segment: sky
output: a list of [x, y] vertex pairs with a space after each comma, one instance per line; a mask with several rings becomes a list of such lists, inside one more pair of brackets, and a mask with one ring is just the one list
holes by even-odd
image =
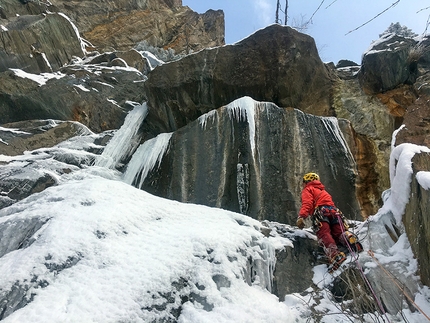
[[[125, 183], [121, 173], [109, 167], [85, 165], [80, 167], [63, 164], [59, 155], [107, 159], [84, 150], [99, 136], [89, 132], [49, 148], [43, 148], [17, 156], [0, 155], [0, 173], [14, 174], [13, 168], [28, 171], [20, 176], [32, 176], [45, 170], [55, 177], [57, 184], [12, 205], [0, 210], [0, 226], [3, 237], [0, 241], [0, 291], [14, 290], [16, 295], [21, 292], [20, 285], [34, 284], [28, 292], [32, 299], [30, 303], [12, 313], [2, 321], [6, 323], [87, 322], [142, 322], [162, 321], [169, 313], [169, 306], [183, 304], [177, 323], [275, 323], [308, 322], [309, 304], [328, 314], [321, 322], [330, 323], [349, 321], [326, 292], [341, 269], [331, 275], [327, 273], [327, 264], [318, 264], [313, 269], [313, 283], [321, 289], [309, 288], [307, 295], [289, 294], [279, 298], [270, 293], [275, 261], [275, 250], [293, 246], [293, 237], [316, 239], [311, 229], [300, 230], [296, 227], [283, 225], [283, 232], [289, 232], [290, 236], [281, 235], [274, 228], [282, 224], [268, 223], [271, 233], [268, 237], [260, 233], [261, 223], [247, 216], [225, 210], [159, 198]], [[400, 229], [402, 213], [409, 199], [412, 174], [411, 160], [417, 152], [430, 152], [430, 148], [404, 143], [394, 148], [390, 158], [391, 190], [385, 194], [384, 207], [366, 222], [359, 223], [355, 230], [366, 250], [373, 249], [375, 259], [390, 270], [401, 283], [401, 287], [412, 292], [415, 304], [424, 313], [430, 313], [430, 289], [417, 283], [417, 265], [405, 232], [394, 242], [386, 230], [395, 223]], [[364, 270], [380, 294], [385, 292], [384, 306], [398, 306], [398, 295], [403, 300], [403, 295], [366, 252], [350, 256], [345, 265], [355, 264]], [[419, 311], [412, 312], [404, 301], [403, 311], [395, 317], [385, 315], [391, 321], [428, 322]], [[129, 127], [136, 128], [140, 125], [126, 121], [110, 142], [125, 149], [123, 138], [131, 138]], [[43, 224], [33, 235], [27, 244], [18, 243], [21, 235], [26, 238], [28, 226], [35, 227], [37, 223]], [[430, 172], [420, 172], [418, 182], [423, 187], [430, 187]], [[121, 149], [111, 147], [109, 160], [119, 160], [114, 154], [122, 154]], [[143, 106], [136, 106], [131, 115], [145, 114]], [[55, 169], [66, 167], [74, 171], [57, 173]], [[372, 313], [365, 321], [374, 322], [376, 317]], [[247, 270], [250, 259], [254, 259], [252, 270]], [[251, 281], [250, 272], [256, 273]], [[14, 242], [17, 249], [10, 249]], [[19, 133], [20, 129], [8, 130]]]
[[[362, 0], [358, 1], [344, 0], [334, 0], [324, 1], [317, 13], [313, 14], [321, 4], [321, 0], [289, 0], [288, 17], [288, 25], [297, 26], [309, 21], [313, 15], [312, 21], [305, 33], [310, 35], [315, 39], [320, 56], [323, 61], [336, 63], [342, 59], [348, 59], [360, 64], [362, 55], [369, 49], [371, 43], [379, 38], [379, 34], [383, 33], [388, 28], [390, 24], [398, 22], [420, 35], [424, 33], [430, 13], [430, 9], [421, 10], [430, 6], [430, 0], [400, 0], [398, 4], [379, 16], [368, 24], [354, 32], [348, 33], [371, 19], [391, 6], [396, 0]], [[276, 0], [183, 0], [183, 4], [197, 12], [202, 13], [209, 9], [223, 9], [225, 16], [225, 34], [226, 44], [232, 44], [275, 22]], [[284, 14], [280, 12], [280, 17], [284, 24]], [[282, 10], [286, 1], [280, 0]]]

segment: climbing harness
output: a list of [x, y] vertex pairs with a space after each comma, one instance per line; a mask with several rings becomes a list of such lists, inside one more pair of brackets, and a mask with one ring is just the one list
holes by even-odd
[[[346, 218], [341, 211], [337, 208], [333, 206], [319, 206], [314, 209], [314, 212], [312, 218], [313, 224], [313, 228], [315, 232], [319, 230], [322, 226], [321, 222], [327, 222], [330, 224], [342, 223], [345, 229], [347, 230], [349, 229], [349, 225]], [[332, 220], [329, 219], [328, 215], [332, 215], [331, 218]]]
[[411, 298], [410, 296], [405, 293], [403, 288], [400, 286], [399, 285], [392, 273], [390, 272], [382, 266], [382, 265], [376, 258], [373, 251], [372, 250], [368, 250], [368, 253], [376, 263], [383, 271], [394, 283], [402, 292], [405, 296], [418, 311], [420, 311], [430, 322], [430, 317], [425, 313], [423, 311]]

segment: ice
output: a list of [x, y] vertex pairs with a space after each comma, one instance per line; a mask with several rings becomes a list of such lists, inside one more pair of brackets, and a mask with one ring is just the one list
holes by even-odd
[[148, 109], [146, 103], [140, 105], [136, 105], [132, 111], [126, 117], [123, 125], [115, 134], [106, 146], [102, 154], [95, 160], [95, 166], [110, 168], [115, 168], [122, 158], [126, 157], [136, 146], [140, 138], [136, 138], [140, 126], [148, 113]]
[[160, 165], [162, 159], [168, 147], [170, 139], [173, 133], [163, 133], [154, 138], [147, 141], [140, 146], [133, 155], [133, 156], [128, 165], [123, 179], [125, 183], [136, 186], [137, 188], [141, 188], [148, 174], [157, 164]]
[[257, 102], [250, 97], [243, 97], [232, 102], [226, 106], [232, 118], [235, 118], [238, 122], [243, 121], [248, 122], [249, 126], [249, 139], [251, 147], [253, 157], [255, 157], [255, 133], [256, 129], [255, 124], [255, 110]]

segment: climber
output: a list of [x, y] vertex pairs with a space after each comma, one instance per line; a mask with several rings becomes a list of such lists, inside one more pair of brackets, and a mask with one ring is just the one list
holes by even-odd
[[346, 259], [346, 254], [338, 250], [338, 244], [346, 245], [345, 233], [347, 230], [343, 222], [343, 216], [339, 209], [337, 209], [330, 194], [326, 191], [324, 186], [320, 181], [319, 175], [315, 173], [308, 173], [303, 176], [302, 204], [297, 221], [297, 226], [302, 230], [305, 225], [304, 219], [310, 216], [312, 217], [313, 227], [316, 232], [318, 242], [323, 248], [325, 253], [329, 260], [332, 270], [336, 270]]

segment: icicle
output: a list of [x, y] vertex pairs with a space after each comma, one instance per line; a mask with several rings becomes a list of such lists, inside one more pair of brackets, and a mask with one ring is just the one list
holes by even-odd
[[216, 110], [211, 110], [211, 111], [203, 115], [198, 118], [200, 124], [203, 129], [205, 130], [208, 119], [213, 118], [216, 116]]
[[249, 132], [250, 138], [249, 138], [251, 146], [253, 157], [255, 157], [255, 113], [256, 101], [249, 97], [243, 97], [238, 99], [227, 105], [226, 109], [227, 108], [232, 117], [239, 121], [247, 121], [249, 125]]
[[135, 143], [132, 139], [136, 135], [141, 124], [148, 113], [148, 109], [146, 103], [141, 104], [143, 105], [136, 105], [132, 111], [126, 116], [123, 126], [118, 130], [106, 146], [102, 154], [95, 160], [95, 166], [110, 168], [115, 168], [121, 159], [129, 154], [132, 149], [135, 148]]
[[273, 279], [276, 262], [276, 256], [275, 249], [272, 244], [271, 244], [266, 241], [262, 241], [252, 246], [248, 250], [249, 259], [248, 266], [244, 272], [244, 279], [249, 285], [254, 284], [266, 289], [270, 292], [272, 292], [273, 283]]
[[[172, 133], [163, 133], [152, 139], [147, 141], [141, 145], [139, 147], [134, 154], [127, 167], [127, 169], [124, 175], [123, 181], [131, 185], [134, 183], [134, 186], [140, 189], [142, 186], [145, 179], [148, 174], [155, 166], [157, 162], [159, 167], [162, 158], [167, 150], [168, 146]], [[140, 176], [139, 184], [136, 183]]]

